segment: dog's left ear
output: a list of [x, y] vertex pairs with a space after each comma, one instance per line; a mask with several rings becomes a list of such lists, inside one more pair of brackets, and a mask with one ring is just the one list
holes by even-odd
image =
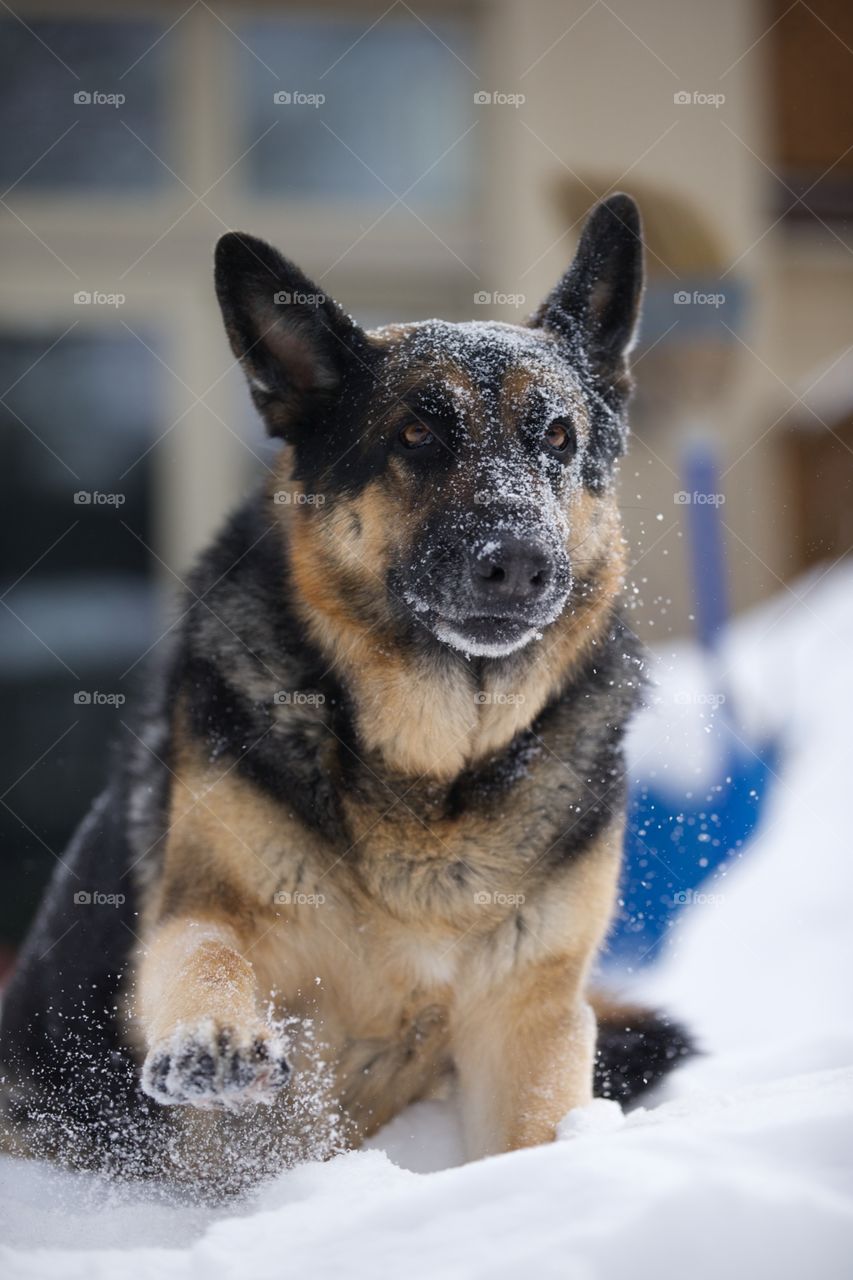
[[642, 226], [638, 206], [630, 196], [619, 192], [596, 206], [587, 219], [573, 263], [534, 317], [533, 323], [558, 333], [571, 343], [583, 345], [596, 373], [615, 382], [628, 371], [626, 359], [635, 339], [643, 281]]
[[217, 243], [215, 259], [215, 285], [231, 347], [246, 373], [252, 397], [271, 434], [290, 440], [332, 399], [342, 383], [347, 366], [364, 338], [363, 331], [296, 266], [263, 241], [240, 232], [225, 234]]

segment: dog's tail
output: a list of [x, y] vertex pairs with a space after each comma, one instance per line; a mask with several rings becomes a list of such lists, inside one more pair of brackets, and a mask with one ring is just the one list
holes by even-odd
[[686, 1028], [663, 1013], [640, 1006], [619, 1003], [601, 993], [593, 993], [590, 998], [598, 1023], [598, 1035], [594, 1074], [594, 1094], [598, 1097], [613, 1099], [623, 1104], [632, 1102], [658, 1082], [683, 1061], [697, 1053], [695, 1042]]

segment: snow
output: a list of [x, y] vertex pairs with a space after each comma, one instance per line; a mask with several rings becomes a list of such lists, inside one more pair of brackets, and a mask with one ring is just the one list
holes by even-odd
[[[849, 855], [847, 781], [853, 746], [853, 567], [813, 576], [736, 624], [721, 660], [727, 686], [752, 734], [781, 736], [783, 757], [761, 829], [747, 854], [683, 912], [655, 971], [625, 976], [620, 989], [666, 1003], [691, 1021], [706, 1052], [628, 1116], [603, 1099], [565, 1118], [556, 1144], [463, 1165], [452, 1101], [422, 1103], [400, 1116], [363, 1151], [289, 1170], [239, 1203], [214, 1209], [188, 1203], [167, 1188], [123, 1186], [33, 1163], [0, 1161], [4, 1247], [0, 1267], [6, 1277], [204, 1277], [214, 1280], [308, 1275], [314, 1280], [405, 1275], [407, 1280], [529, 1276], [566, 1279], [750, 1276], [750, 1280], [847, 1276], [853, 1254], [853, 988], [852, 859]], [[658, 654], [659, 697], [632, 737], [631, 754], [650, 753], [661, 775], [714, 764], [691, 749], [703, 740], [696, 701], [685, 705], [676, 694], [719, 690], [719, 674], [707, 674], [692, 649]]]
[[522, 648], [536, 638], [541, 638], [542, 633], [535, 628], [524, 631], [518, 637], [504, 643], [496, 642], [476, 641], [454, 629], [449, 623], [439, 623], [434, 630], [438, 639], [463, 653], [468, 657], [480, 656], [485, 657], [503, 657]]

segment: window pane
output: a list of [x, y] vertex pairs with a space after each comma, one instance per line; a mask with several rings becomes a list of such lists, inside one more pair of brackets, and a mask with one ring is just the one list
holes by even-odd
[[[479, 83], [471, 70], [473, 37], [465, 23], [444, 21], [433, 23], [434, 34], [419, 23], [388, 17], [365, 34], [370, 22], [321, 22], [304, 17], [259, 21], [241, 27], [240, 36], [271, 70], [266, 70], [250, 52], [236, 48], [246, 113], [246, 147], [272, 127], [245, 159], [251, 184], [261, 192], [300, 197], [334, 196], [380, 203], [383, 207], [402, 194], [416, 182], [410, 200], [438, 205], [461, 205], [471, 197], [475, 178], [474, 147], [462, 136], [475, 119], [474, 95]], [[319, 106], [296, 100], [299, 94], [324, 96]]]
[[161, 418], [157, 403], [161, 374], [154, 357], [135, 339], [60, 332], [0, 335], [0, 468], [5, 479], [4, 534], [0, 550], [0, 720], [7, 729], [0, 741], [0, 775], [5, 804], [0, 807], [0, 837], [7, 891], [0, 900], [0, 939], [15, 939], [29, 918], [41, 887], [74, 826], [105, 781], [109, 743], [124, 732], [119, 721], [127, 714], [114, 695], [128, 696], [132, 679], [123, 675], [157, 636], [151, 577], [151, 557], [123, 521], [151, 546], [151, 468], [144, 452], [155, 439]]
[[[156, 43], [164, 28], [150, 22], [56, 21], [29, 20], [26, 26], [10, 18], [0, 21], [0, 101], [4, 122], [0, 151], [0, 182], [5, 189], [15, 183], [18, 189], [153, 190], [173, 181], [155, 156], [169, 160], [164, 84], [175, 41]], [[100, 100], [102, 95], [123, 95], [125, 101], [116, 106]], [[151, 154], [124, 126], [131, 128], [156, 155]]]

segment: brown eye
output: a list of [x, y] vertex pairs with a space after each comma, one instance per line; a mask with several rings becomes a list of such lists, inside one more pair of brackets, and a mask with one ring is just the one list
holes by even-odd
[[557, 453], [565, 453], [570, 447], [572, 440], [572, 434], [569, 428], [563, 423], [559, 421], [555, 421], [546, 429], [544, 438], [549, 447]]
[[399, 438], [407, 448], [416, 449], [431, 444], [434, 439], [432, 432], [425, 426], [418, 422], [412, 422], [400, 431]]

